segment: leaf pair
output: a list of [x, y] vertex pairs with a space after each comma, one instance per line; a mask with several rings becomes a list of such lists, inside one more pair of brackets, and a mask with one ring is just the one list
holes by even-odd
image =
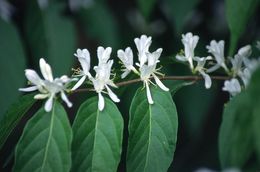
[[[123, 131], [123, 120], [121, 115], [115, 104], [108, 99], [105, 99], [106, 103], [106, 107], [103, 111], [99, 111], [97, 107], [98, 101], [97, 97], [93, 97], [84, 102], [79, 109], [71, 129], [65, 110], [57, 101], [51, 113], [47, 113], [41, 108], [27, 124], [16, 149], [16, 157], [14, 171], [71, 171], [116, 171], [121, 158]], [[147, 102], [145, 90], [138, 89], [131, 105], [130, 111], [129, 132], [127, 156], [127, 171], [147, 171], [151, 172], [156, 171], [167, 171], [172, 161], [177, 138], [177, 130], [178, 122], [176, 109], [170, 93], [166, 92], [152, 86], [151, 91], [155, 102], [152, 106]], [[72, 131], [73, 133], [73, 141], [72, 138]]]

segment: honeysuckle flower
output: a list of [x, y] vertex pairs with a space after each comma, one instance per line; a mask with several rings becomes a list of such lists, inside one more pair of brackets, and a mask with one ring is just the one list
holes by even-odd
[[8, 1], [4, 0], [0, 0], [0, 15], [3, 20], [8, 21], [9, 21], [14, 11], [14, 8]]
[[134, 41], [136, 45], [138, 52], [138, 59], [139, 61], [138, 66], [140, 66], [140, 67], [144, 65], [147, 61], [147, 53], [149, 53], [149, 48], [152, 42], [151, 37], [147, 37], [146, 35], [143, 35], [139, 38], [135, 38]]
[[109, 59], [112, 51], [112, 48], [111, 47], [107, 47], [105, 50], [104, 47], [99, 46], [97, 50], [97, 54], [99, 62], [98, 66], [99, 65], [102, 64], [107, 63], [108, 59]]
[[190, 68], [192, 71], [194, 68], [193, 62], [194, 56], [194, 50], [198, 42], [199, 38], [197, 35], [193, 35], [193, 34], [189, 32], [190, 33], [188, 33], [184, 35], [183, 33], [182, 38], [182, 42], [184, 46], [184, 55], [179, 54], [175, 57], [179, 60], [184, 62], [187, 61], [189, 62]]
[[66, 103], [68, 107], [72, 107], [72, 104], [68, 99], [65, 93], [67, 86], [72, 80], [65, 75], [61, 76], [63, 77], [53, 79], [52, 70], [49, 64], [47, 64], [43, 58], [41, 58], [39, 63], [41, 72], [44, 79], [41, 79], [37, 73], [34, 70], [28, 69], [25, 70], [25, 74], [28, 80], [31, 82], [32, 86], [25, 88], [20, 88], [19, 91], [31, 92], [37, 90], [41, 93], [35, 95], [34, 98], [37, 99], [44, 99], [48, 98], [46, 102], [44, 107], [46, 112], [50, 112], [52, 108], [53, 102], [54, 97], [55, 98], [56, 94], [60, 93], [61, 95], [62, 100]]
[[222, 89], [223, 91], [227, 91], [228, 92], [233, 96], [234, 96], [239, 93], [241, 92], [241, 87], [239, 81], [235, 78], [230, 79], [232, 80], [226, 80], [224, 83], [224, 87]]
[[206, 73], [206, 68], [204, 68], [204, 66], [207, 60], [211, 60], [212, 58], [209, 56], [207, 57], [198, 58], [200, 57], [194, 57], [194, 60], [197, 61], [197, 64], [194, 70], [195, 72], [199, 72], [201, 74], [205, 81], [205, 85], [206, 89], [209, 89], [211, 87], [212, 83], [210, 76]]
[[102, 63], [94, 68], [95, 72], [96, 70], [96, 74], [95, 78], [91, 78], [91, 80], [94, 86], [95, 91], [98, 93], [98, 107], [101, 112], [103, 110], [105, 105], [104, 98], [102, 95], [102, 92], [107, 93], [102, 90], [106, 89], [109, 96], [114, 102], [120, 102], [119, 98], [115, 95], [109, 87], [110, 86], [117, 88], [117, 87], [110, 78], [111, 72], [111, 68], [113, 64], [113, 60], [110, 60], [106, 63]]
[[260, 66], [260, 59], [253, 59], [249, 60], [248, 58], [244, 58], [243, 61], [243, 62], [245, 66], [245, 67], [242, 72], [238, 73], [238, 75], [242, 80], [245, 86], [247, 86], [250, 80], [253, 73], [257, 68], [258, 67]]
[[77, 75], [75, 76], [82, 76], [80, 80], [76, 83], [72, 89], [72, 90], [76, 90], [77, 88], [81, 86], [88, 76], [90, 78], [92, 77], [90, 73], [89, 74], [90, 66], [90, 55], [88, 50], [86, 49], [80, 50], [82, 49], [77, 49], [76, 53], [73, 55], [77, 57], [80, 63], [83, 70], [81, 70], [77, 71]]
[[131, 71], [134, 71], [135, 73], [139, 73], [138, 72], [133, 65], [133, 53], [131, 48], [129, 47], [128, 47], [124, 50], [126, 51], [121, 50], [121, 49], [117, 51], [117, 55], [123, 64], [125, 68], [126, 69], [121, 70], [124, 72], [121, 76], [122, 79], [126, 77]]
[[207, 70], [207, 72], [212, 72], [216, 70], [220, 67], [225, 68], [223, 69], [227, 72], [229, 71], [225, 63], [224, 48], [224, 44], [226, 43], [222, 40], [218, 42], [217, 42], [214, 40], [213, 40], [209, 43], [211, 44], [205, 47], [207, 48], [209, 53], [213, 54], [214, 57], [217, 63], [217, 64]]
[[156, 75], [156, 74], [161, 75], [163, 75], [157, 71], [160, 69], [156, 69], [156, 66], [159, 61], [159, 58], [162, 52], [162, 49], [160, 48], [155, 51], [155, 52], [146, 54], [148, 58], [148, 64], [145, 64], [140, 67], [140, 77], [143, 82], [146, 89], [147, 96], [149, 104], [153, 104], [154, 103], [152, 97], [149, 86], [150, 83], [152, 83], [150, 79], [150, 77], [152, 77], [154, 78], [156, 83], [161, 89], [165, 91], [169, 91], [169, 90], [160, 80]]

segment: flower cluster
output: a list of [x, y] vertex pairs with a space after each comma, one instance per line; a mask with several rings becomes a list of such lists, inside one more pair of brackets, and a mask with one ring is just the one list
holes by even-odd
[[[260, 64], [260, 60], [252, 59], [251, 61], [249, 58], [251, 54], [251, 46], [247, 45], [239, 49], [237, 53], [234, 57], [225, 57], [224, 48], [225, 43], [223, 40], [219, 41], [212, 40], [209, 45], [206, 46], [206, 48], [211, 55], [206, 57], [198, 57], [194, 55], [194, 50], [198, 42], [199, 38], [198, 36], [191, 33], [186, 33], [188, 34], [182, 35], [182, 42], [184, 45], [184, 53], [181, 53], [176, 56], [177, 60], [184, 62], [188, 62], [189, 66], [191, 70], [194, 74], [198, 73], [202, 75], [205, 80], [205, 87], [210, 89], [211, 85], [211, 81], [209, 73], [213, 72], [219, 69], [219, 68], [223, 68], [226, 74], [232, 78], [224, 82], [224, 86], [222, 89], [229, 92], [233, 96], [240, 92], [242, 87], [246, 87], [248, 84], [251, 76], [254, 71]], [[205, 66], [207, 61], [211, 61], [207, 65], [213, 64], [207, 69]], [[194, 62], [196, 62], [198, 66], [194, 67]], [[256, 44], [259, 46], [259, 43]]]
[[[43, 79], [33, 70], [29, 69], [25, 69], [25, 74], [31, 86], [26, 88], [21, 88], [18, 90], [28, 92], [37, 90], [40, 92], [33, 97], [36, 99], [47, 99], [44, 107], [47, 112], [51, 111], [53, 104], [53, 99], [59, 94], [68, 107], [72, 106], [65, 93], [78, 89], [82, 84], [87, 83], [92, 84], [95, 91], [98, 95], [98, 108], [101, 112], [105, 106], [105, 102], [103, 94], [107, 94], [115, 102], [121, 101], [111, 89], [110, 87], [117, 88], [116, 84], [114, 84], [111, 71], [113, 62], [110, 58], [112, 51], [111, 47], [104, 48], [100, 46], [97, 50], [98, 65], [93, 67], [96, 75], [92, 75], [90, 72], [91, 67], [90, 63], [90, 52], [86, 49], [78, 49], [74, 55], [76, 56], [81, 66], [81, 68], [74, 71], [72, 78], [70, 78], [64, 75], [59, 78], [53, 78], [51, 66], [46, 63], [44, 59], [40, 59], [40, 68]], [[222, 89], [229, 92], [233, 96], [240, 92], [242, 88], [247, 86], [253, 72], [260, 64], [260, 60], [253, 59], [249, 59], [251, 52], [251, 46], [247, 45], [239, 49], [237, 53], [234, 57], [225, 57], [224, 48], [225, 42], [222, 40], [218, 42], [213, 40], [206, 47], [208, 51], [211, 55], [204, 57], [195, 56], [194, 52], [199, 40], [199, 36], [188, 33], [182, 36], [182, 42], [184, 45], [184, 50], [175, 57], [180, 61], [187, 62], [193, 74], [201, 75], [205, 81], [205, 86], [207, 89], [211, 87], [212, 83], [210, 73], [222, 68], [231, 79], [225, 81]], [[149, 105], [154, 103], [150, 89], [150, 84], [156, 85], [165, 91], [170, 91], [159, 79], [163, 74], [159, 72], [160, 68], [156, 68], [163, 49], [159, 48], [151, 53], [149, 49], [153, 38], [143, 35], [139, 38], [135, 38], [134, 40], [137, 50], [138, 63], [134, 63], [134, 57], [132, 49], [128, 47], [124, 50], [121, 49], [117, 51], [117, 55], [123, 65], [121, 79], [125, 78], [130, 72], [133, 72], [139, 76], [146, 90]], [[71, 81], [77, 81], [75, 85], [70, 89]], [[260, 43], [258, 42], [256, 47], [260, 47]], [[155, 83], [151, 82], [154, 78]]]
[[157, 63], [160, 63], [159, 58], [162, 52], [162, 48], [157, 49], [156, 51], [152, 52], [149, 51], [149, 48], [152, 42], [152, 38], [145, 35], [143, 35], [139, 38], [135, 38], [134, 40], [138, 53], [138, 63], [136, 63], [136, 66], [139, 67], [139, 71], [134, 67], [133, 58], [133, 53], [130, 47], [128, 47], [124, 50], [119, 50], [118, 49], [117, 54], [119, 58], [122, 62], [125, 68], [123, 69], [124, 73], [120, 77], [124, 78], [132, 71], [140, 76], [140, 78], [143, 82], [144, 86], [146, 89], [147, 97], [149, 105], [154, 103], [152, 97], [149, 86], [151, 82], [151, 84], [155, 85], [151, 80], [153, 77], [156, 83], [161, 89], [165, 91], [169, 91], [169, 90], [160, 80], [157, 75], [159, 75], [163, 76], [163, 74], [159, 72], [160, 68], [156, 68]]
[[21, 88], [19, 89], [20, 91], [29, 92], [37, 90], [41, 93], [35, 95], [34, 98], [37, 99], [42, 99], [49, 98], [46, 102], [44, 107], [47, 112], [51, 111], [53, 104], [53, 99], [55, 98], [56, 94], [60, 93], [62, 100], [65, 101], [68, 107], [72, 107], [72, 104], [68, 99], [65, 93], [66, 90], [67, 92], [67, 87], [70, 82], [74, 80], [69, 78], [65, 75], [61, 76], [60, 78], [56, 78], [54, 79], [52, 74], [52, 70], [49, 64], [46, 63], [44, 59], [41, 58], [39, 62], [42, 75], [44, 79], [41, 79], [37, 73], [34, 70], [28, 69], [25, 70], [25, 74], [31, 85], [30, 87], [25, 88]]

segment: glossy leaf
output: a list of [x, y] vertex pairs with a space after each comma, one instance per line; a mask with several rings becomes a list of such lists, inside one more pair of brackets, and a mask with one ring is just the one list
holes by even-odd
[[53, 67], [53, 71], [55, 75], [61, 75], [65, 74], [69, 72], [72, 66], [74, 59], [73, 54], [75, 50], [76, 46], [76, 32], [72, 21], [65, 17], [63, 13], [64, 8], [63, 4], [59, 3], [53, 3], [49, 5], [46, 9], [41, 10], [36, 0], [32, 0], [28, 2], [28, 7], [26, 11], [25, 24], [25, 33], [29, 46], [31, 52], [33, 57], [35, 66], [38, 66], [38, 60], [41, 58], [46, 58], [49, 64]]
[[26, 80], [24, 76], [24, 70], [26, 67], [26, 59], [21, 40], [17, 31], [15, 27], [12, 23], [4, 21], [0, 16], [0, 36], [1, 40], [0, 47], [0, 69], [1, 67], [0, 78], [1, 83], [0, 88], [1, 92], [0, 101], [0, 120], [10, 105], [15, 102], [18, 98], [20, 94], [18, 88], [22, 87]]
[[26, 125], [22, 135], [16, 148], [15, 157], [15, 163], [13, 171], [16, 172], [21, 172], [36, 171], [49, 172], [53, 171], [58, 172], [66, 172], [70, 171], [71, 163], [71, 149], [72, 133], [70, 124], [66, 113], [63, 107], [57, 102], [55, 102], [52, 111], [48, 113], [42, 108], [30, 119]]
[[73, 162], [72, 171], [75, 172], [87, 171], [92, 172], [104, 171], [109, 172], [116, 172], [120, 160], [123, 130], [123, 120], [119, 111], [116, 106], [113, 102], [106, 98], [105, 99], [105, 107], [102, 112], [98, 110], [98, 101], [97, 97], [93, 97], [84, 102], [80, 107], [78, 111], [77, 115], [73, 124], [73, 131], [74, 137], [72, 147], [72, 158]]
[[255, 164], [253, 157], [255, 152], [260, 161], [260, 143], [259, 130], [260, 120], [259, 116], [260, 112], [260, 94], [259, 96], [260, 78], [259, 80], [260, 69], [259, 71], [255, 72], [250, 83], [250, 84], [246, 90], [240, 94], [232, 98], [229, 103], [225, 106], [219, 137], [219, 151], [220, 161], [223, 168], [234, 167], [246, 170], [253, 168], [247, 163]]
[[220, 131], [219, 140], [219, 153], [221, 164], [223, 168], [233, 167], [242, 168], [246, 163], [250, 157], [253, 150], [253, 138], [251, 125], [252, 123], [252, 113], [250, 105], [250, 97], [245, 93], [237, 96], [232, 99], [226, 106], [223, 114], [223, 118]]
[[128, 146], [127, 155], [127, 171], [132, 172], [166, 172], [170, 165], [173, 159], [177, 138], [177, 132], [178, 124], [177, 113], [175, 105], [172, 99], [171, 94], [160, 89], [159, 88], [151, 87], [151, 92], [154, 102], [153, 106], [147, 103], [146, 93], [145, 89], [139, 88], [136, 92], [135, 96], [133, 99], [130, 109], [129, 134]]
[[0, 122], [0, 149], [1, 149], [8, 137], [12, 131], [14, 129], [21, 119], [26, 113], [34, 103], [36, 100], [33, 98], [34, 94], [27, 94], [29, 95], [25, 95], [19, 98], [18, 101], [11, 105], [3, 117], [3, 118]]
[[243, 33], [247, 25], [248, 20], [257, 8], [259, 3], [259, 0], [225, 0], [226, 6], [225, 4], [226, 10], [226, 16], [228, 24], [230, 31], [231, 37], [230, 35], [230, 40], [229, 55], [233, 55], [236, 48], [236, 46], [240, 37]]

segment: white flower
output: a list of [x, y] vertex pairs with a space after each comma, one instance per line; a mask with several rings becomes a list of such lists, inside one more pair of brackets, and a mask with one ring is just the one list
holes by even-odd
[[223, 91], [227, 91], [233, 96], [234, 96], [239, 93], [241, 92], [241, 87], [239, 81], [235, 78], [230, 79], [232, 80], [226, 80], [224, 83], [224, 87], [222, 89]]
[[194, 35], [190, 32], [185, 35], [183, 33], [182, 38], [182, 42], [184, 46], [184, 55], [177, 55], [176, 58], [181, 61], [188, 61], [190, 66], [190, 69], [193, 70], [194, 68], [193, 62], [194, 54], [194, 50], [198, 42], [199, 38], [197, 35], [192, 36]]
[[250, 80], [252, 75], [257, 68], [258, 67], [260, 66], [260, 59], [253, 59], [249, 60], [248, 58], [244, 58], [243, 60], [244, 66], [245, 64], [245, 68], [242, 72], [238, 73], [239, 76], [242, 80], [245, 86], [247, 86]]
[[106, 61], [109, 59], [111, 51], [109, 52], [105, 52], [107, 49], [104, 52], [101, 48], [100, 51], [98, 49], [98, 53], [99, 65], [94, 67], [95, 72], [96, 70], [96, 74], [95, 78], [90, 78], [90, 79], [92, 82], [95, 90], [98, 94], [98, 108], [101, 112], [104, 108], [105, 104], [104, 97], [102, 96], [102, 92], [107, 93], [102, 90], [106, 89], [109, 96], [114, 102], [118, 102], [120, 101], [119, 99], [112, 91], [109, 87], [110, 86], [117, 88], [115, 87], [117, 87], [110, 78], [111, 72], [111, 68], [113, 64], [113, 60]]
[[131, 71], [135, 71], [133, 72], [138, 73], [134, 66], [133, 65], [133, 53], [130, 47], [128, 47], [124, 50], [126, 51], [121, 50], [121, 49], [117, 51], [117, 55], [122, 62], [125, 67], [125, 69], [123, 69], [123, 73], [124, 72], [121, 76], [122, 79], [126, 77]]
[[201, 58], [197, 57], [194, 57], [194, 60], [197, 61], [197, 66], [195, 68], [195, 72], [199, 72], [203, 77], [205, 81], [205, 86], [208, 90], [211, 87], [212, 83], [210, 76], [205, 72], [207, 70], [204, 67], [205, 64], [207, 60], [211, 60], [212, 59], [209, 55], [208, 57]]
[[146, 35], [142, 35], [140, 38], [139, 40], [139, 38], [135, 38], [134, 41], [136, 45], [138, 52], [138, 59], [140, 63], [138, 64], [140, 67], [144, 65], [147, 61], [147, 55], [145, 54], [149, 53], [149, 48], [152, 42], [151, 37], [147, 37]]
[[148, 64], [145, 64], [140, 67], [140, 75], [141, 79], [144, 83], [145, 88], [146, 86], [146, 91], [149, 104], [153, 104], [154, 103], [152, 99], [152, 97], [149, 86], [149, 83], [152, 83], [150, 79], [151, 75], [155, 80], [156, 84], [163, 90], [165, 91], [169, 91], [169, 90], [159, 79], [156, 75], [156, 74], [163, 75], [157, 71], [160, 69], [156, 69], [156, 64], [160, 61], [158, 60], [162, 52], [162, 49], [160, 48], [155, 51], [155, 52], [146, 54], [148, 58]]
[[216, 70], [220, 67], [224, 68], [225, 71], [228, 72], [228, 69], [225, 63], [224, 48], [224, 44], [226, 43], [222, 40], [218, 42], [217, 42], [214, 40], [213, 40], [209, 43], [211, 44], [205, 47], [207, 48], [209, 53], [213, 54], [213, 56], [214, 56], [217, 63], [216, 65], [207, 70], [207, 72], [212, 72]]
[[107, 63], [108, 59], [109, 59], [112, 51], [112, 48], [111, 47], [107, 47], [105, 50], [104, 47], [99, 46], [97, 50], [97, 54], [99, 62], [98, 66], [99, 65], [102, 64]]
[[74, 54], [78, 59], [80, 63], [83, 70], [83, 71], [81, 70], [77, 72], [80, 73], [76, 76], [82, 76], [81, 78], [75, 85], [72, 89], [72, 90], [76, 90], [77, 88], [81, 86], [88, 76], [90, 78], [92, 77], [90, 73], [89, 74], [90, 66], [90, 55], [88, 50], [86, 49], [80, 50], [82, 49], [77, 49], [77, 52]]
[[32, 86], [27, 88], [21, 88], [18, 90], [28, 92], [38, 90], [40, 93], [34, 96], [35, 99], [42, 99], [49, 98], [46, 102], [44, 107], [47, 112], [50, 112], [52, 108], [53, 102], [54, 97], [55, 98], [56, 94], [60, 93], [61, 95], [62, 100], [66, 103], [68, 107], [72, 107], [72, 103], [70, 102], [65, 94], [66, 87], [68, 83], [72, 81], [71, 79], [66, 76], [65, 75], [59, 78], [53, 79], [52, 71], [50, 66], [46, 63], [44, 59], [40, 58], [40, 69], [43, 76], [44, 80], [40, 78], [38, 74], [33, 70], [29, 69], [25, 70], [25, 74], [28, 80], [31, 82]]

